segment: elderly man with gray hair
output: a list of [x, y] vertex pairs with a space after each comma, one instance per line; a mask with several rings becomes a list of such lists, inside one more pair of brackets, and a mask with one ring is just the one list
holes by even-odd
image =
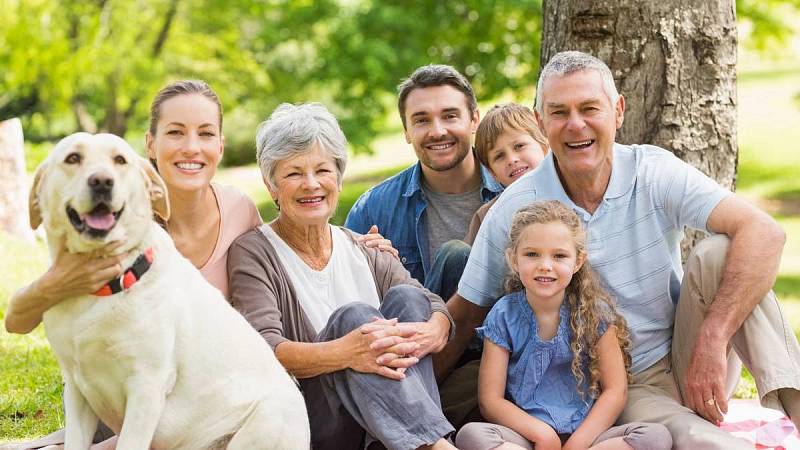
[[366, 442], [379, 441], [389, 449], [454, 448], [445, 438], [454, 430], [442, 413], [430, 355], [443, 348], [454, 327], [443, 301], [420, 285], [391, 253], [364, 246], [355, 233], [328, 223], [336, 208], [347, 159], [346, 140], [335, 118], [320, 104], [282, 105], [257, 129], [257, 157], [265, 184], [280, 212], [275, 220], [239, 237], [229, 250], [228, 269], [231, 302], [266, 340], [288, 372], [299, 379], [310, 416], [313, 449], [360, 449]]
[[[616, 145], [615, 134], [623, 122], [626, 101], [617, 91], [610, 70], [601, 60], [580, 52], [565, 52], [555, 55], [543, 69], [537, 89], [536, 118], [552, 149], [537, 170], [507, 188], [485, 219], [473, 247], [456, 295], [447, 302], [457, 326], [457, 335], [437, 357], [444, 366], [452, 365], [501, 293], [506, 264], [504, 256], [512, 215], [535, 200], [559, 200], [577, 213], [586, 229], [588, 258], [627, 320], [632, 338], [632, 381], [625, 406], [617, 420], [622, 423], [637, 421], [662, 423], [671, 431], [676, 449], [752, 449], [752, 445], [718, 428], [735, 380], [740, 376], [737, 354], [754, 375], [763, 405], [786, 411], [796, 425], [800, 420], [800, 347], [771, 290], [786, 236], [773, 219], [664, 149], [649, 145]], [[685, 226], [714, 234], [696, 245], [685, 266], [681, 265], [680, 244]]]

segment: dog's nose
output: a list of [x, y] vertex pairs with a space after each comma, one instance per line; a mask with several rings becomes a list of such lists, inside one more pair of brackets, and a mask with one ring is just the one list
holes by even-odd
[[109, 192], [113, 187], [114, 183], [114, 179], [110, 175], [103, 173], [95, 173], [88, 178], [88, 184], [90, 189], [95, 192]]

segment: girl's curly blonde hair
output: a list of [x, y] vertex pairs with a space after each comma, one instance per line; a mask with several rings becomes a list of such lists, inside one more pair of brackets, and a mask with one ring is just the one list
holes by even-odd
[[[572, 234], [578, 260], [583, 259], [585, 263], [573, 276], [565, 291], [565, 299], [569, 308], [571, 335], [570, 347], [574, 355], [571, 368], [581, 394], [585, 394], [582, 387], [585, 381], [588, 366], [588, 394], [594, 399], [600, 394], [599, 379], [599, 365], [596, 346], [599, 339], [599, 327], [601, 323], [616, 326], [616, 334], [623, 356], [628, 383], [631, 379], [630, 336], [624, 319], [616, 310], [615, 303], [602, 287], [596, 275], [586, 260], [586, 235], [576, 214], [558, 201], [537, 201], [519, 210], [513, 217], [507, 250], [507, 258], [515, 258], [520, 237], [524, 229], [533, 224], [563, 223]], [[525, 289], [518, 274], [510, 269], [505, 284], [506, 292], [513, 292]]]

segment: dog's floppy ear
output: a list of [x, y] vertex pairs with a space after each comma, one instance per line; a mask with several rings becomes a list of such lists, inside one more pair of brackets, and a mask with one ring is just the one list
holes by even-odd
[[33, 183], [29, 193], [29, 203], [28, 205], [30, 225], [32, 229], [38, 228], [42, 221], [40, 204], [39, 203], [39, 190], [45, 174], [48, 163], [44, 162], [37, 167], [34, 177]]
[[165, 223], [169, 218], [170, 214], [170, 210], [167, 193], [167, 189], [165, 183], [149, 160], [141, 157], [137, 157], [140, 168], [146, 181], [149, 196], [153, 210]]

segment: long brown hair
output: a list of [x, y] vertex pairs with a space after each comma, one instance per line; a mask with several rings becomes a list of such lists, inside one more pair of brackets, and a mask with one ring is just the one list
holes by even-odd
[[[588, 366], [588, 394], [595, 399], [600, 393], [599, 380], [600, 376], [597, 346], [600, 337], [599, 328], [601, 323], [616, 326], [616, 336], [623, 356], [628, 383], [631, 378], [630, 335], [624, 318], [617, 312], [614, 300], [606, 293], [588, 262], [586, 260], [581, 268], [575, 273], [565, 290], [564, 300], [568, 304], [570, 325], [572, 336], [570, 344], [574, 356], [571, 366], [572, 372], [577, 382], [579, 391], [584, 394], [581, 387], [586, 380], [586, 372], [584, 368]], [[562, 223], [571, 232], [576, 251], [577, 258], [586, 258], [586, 235], [576, 214], [558, 201], [537, 201], [519, 210], [513, 217], [507, 250], [510, 257], [515, 257], [521, 234], [529, 226], [535, 224]], [[525, 289], [518, 273], [510, 269], [505, 284], [507, 293]]]

